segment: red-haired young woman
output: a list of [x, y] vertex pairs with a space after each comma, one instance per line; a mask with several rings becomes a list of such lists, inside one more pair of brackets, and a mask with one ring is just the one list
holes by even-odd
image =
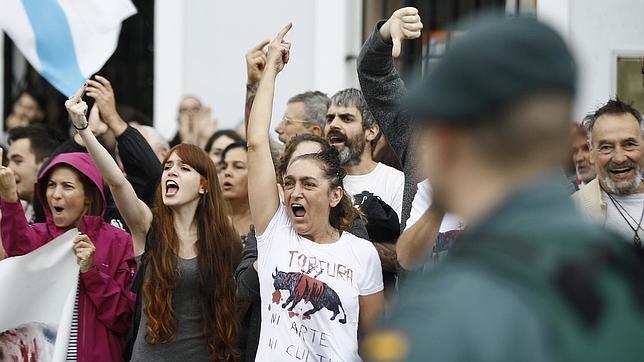
[[194, 145], [180, 144], [170, 150], [162, 162], [163, 172], [152, 209], [139, 200], [116, 163], [88, 129], [85, 114], [87, 106], [80, 98], [71, 98], [66, 104], [70, 116], [109, 187], [118, 208], [132, 233], [136, 255], [144, 254], [142, 259], [143, 281], [139, 300], [142, 309], [130, 360], [137, 361], [180, 360], [191, 361], [210, 360], [225, 361], [238, 359], [236, 343], [238, 324], [236, 309], [236, 289], [233, 273], [240, 259], [241, 245], [220, 190], [215, 166], [204, 151]]

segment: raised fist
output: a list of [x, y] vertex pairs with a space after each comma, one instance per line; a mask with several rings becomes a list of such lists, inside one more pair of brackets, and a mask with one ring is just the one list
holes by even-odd
[[264, 69], [266, 65], [267, 59], [266, 53], [264, 49], [269, 43], [269, 40], [263, 41], [248, 52], [245, 56], [247, 68], [247, 84], [257, 84], [261, 79]]
[[420, 37], [423, 26], [420, 16], [417, 9], [412, 7], [405, 7], [395, 11], [389, 19], [381, 26], [380, 31], [381, 37], [386, 41], [391, 41], [393, 45], [392, 52], [392, 57], [397, 58], [401, 52], [401, 40], [406, 39], [416, 39]]
[[[15, 177], [12, 170], [7, 167], [0, 165], [0, 198], [7, 202], [18, 202], [17, 188], [16, 184]], [[3, 156], [3, 151], [0, 147], [0, 161]]]
[[80, 268], [80, 272], [84, 273], [90, 270], [93, 266], [93, 256], [96, 250], [94, 244], [88, 236], [84, 234], [79, 234], [73, 241], [74, 245], [73, 248], [75, 254], [77, 258], [77, 262]]
[[101, 120], [106, 123], [110, 123], [119, 117], [116, 108], [114, 92], [110, 82], [105, 78], [99, 75], [95, 75], [95, 80], [88, 80], [88, 85], [86, 89], [87, 95], [95, 100], [95, 103], [98, 108]]
[[210, 137], [216, 130], [216, 122], [213, 118], [211, 108], [205, 105], [200, 111], [195, 114], [193, 121], [193, 131], [195, 134], [196, 144], [201, 147], [204, 147]]

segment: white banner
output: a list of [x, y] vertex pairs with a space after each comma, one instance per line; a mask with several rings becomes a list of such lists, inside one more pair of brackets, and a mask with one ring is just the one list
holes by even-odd
[[72, 240], [78, 233], [78, 229], [73, 229], [26, 255], [8, 258], [0, 262], [0, 361], [65, 361], [75, 300], [79, 270], [73, 250]]

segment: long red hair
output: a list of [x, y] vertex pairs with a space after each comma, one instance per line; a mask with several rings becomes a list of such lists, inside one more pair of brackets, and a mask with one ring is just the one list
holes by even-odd
[[[220, 361], [239, 360], [239, 355], [236, 344], [239, 323], [236, 311], [236, 287], [233, 274], [241, 258], [241, 243], [230, 219], [230, 213], [219, 186], [215, 166], [205, 152], [195, 145], [180, 144], [170, 150], [162, 164], [162, 166], [175, 151], [183, 162], [189, 165], [202, 176], [202, 182], [207, 192], [200, 196], [195, 215], [199, 235], [199, 239], [195, 245], [199, 270], [203, 333], [207, 341], [210, 360]], [[158, 186], [155, 198], [152, 227], [155, 234], [148, 248], [146, 275], [143, 285], [143, 292], [145, 299], [145, 311], [148, 321], [146, 328], [146, 342], [153, 345], [167, 343], [176, 338], [177, 326], [173, 304], [173, 291], [177, 285], [177, 260], [180, 242], [174, 227], [173, 214], [170, 208], [162, 202], [162, 185]]]

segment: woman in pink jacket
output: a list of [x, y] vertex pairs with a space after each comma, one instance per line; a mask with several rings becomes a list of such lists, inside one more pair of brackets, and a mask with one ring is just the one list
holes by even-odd
[[17, 195], [15, 178], [10, 170], [4, 167], [0, 168], [0, 206], [2, 213], [0, 225], [3, 244], [8, 257], [27, 254], [72, 228], [78, 228], [80, 233], [74, 241], [74, 249], [80, 268], [79, 284], [67, 360], [90, 361], [121, 361], [122, 346], [121, 337], [129, 328], [136, 296], [130, 290], [131, 282], [136, 269], [131, 236], [124, 231], [104, 222], [102, 216], [106, 204], [103, 192], [103, 181], [89, 155], [85, 153], [68, 153], [58, 155], [40, 174], [36, 187], [36, 194], [44, 207], [47, 222], [29, 225]]

